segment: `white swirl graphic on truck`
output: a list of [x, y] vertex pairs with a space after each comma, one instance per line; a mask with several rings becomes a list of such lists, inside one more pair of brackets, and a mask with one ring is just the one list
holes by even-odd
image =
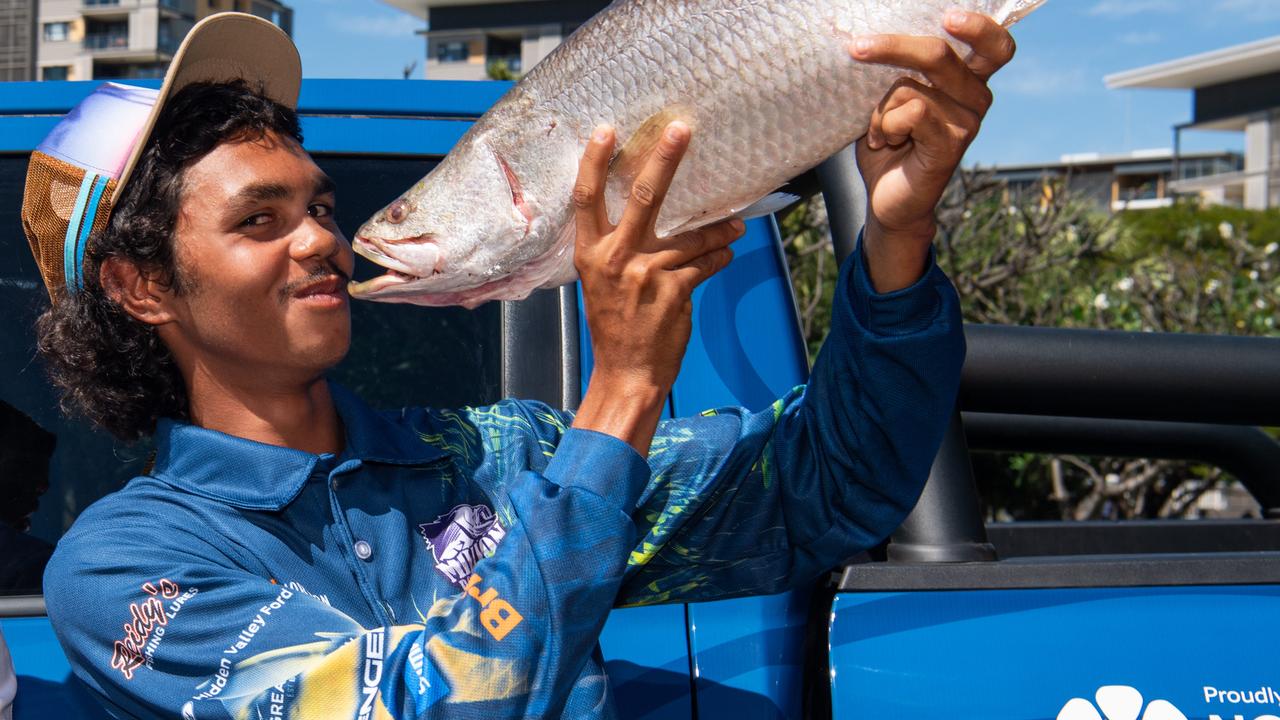
[[[1083, 698], [1071, 698], [1057, 714], [1057, 720], [1187, 720], [1187, 716], [1170, 702], [1163, 699], [1153, 700], [1143, 708], [1144, 698], [1138, 690], [1130, 686], [1111, 685], [1098, 688], [1095, 697], [1096, 705]], [[1250, 691], [1223, 690], [1210, 686], [1203, 686], [1205, 704], [1280, 704], [1280, 694], [1267, 685]], [[1274, 714], [1246, 715], [1236, 712], [1222, 713], [1208, 712], [1207, 720], [1280, 720], [1280, 716]]]
[[1154, 700], [1143, 709], [1144, 699], [1139, 691], [1129, 686], [1112, 685], [1098, 688], [1095, 695], [1097, 706], [1083, 698], [1073, 698], [1066, 703], [1057, 715], [1057, 720], [1138, 720], [1141, 711], [1141, 720], [1187, 720], [1186, 716], [1168, 701], [1161, 699]]

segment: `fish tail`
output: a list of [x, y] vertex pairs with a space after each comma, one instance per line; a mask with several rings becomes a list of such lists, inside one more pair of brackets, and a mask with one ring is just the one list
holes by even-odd
[[1007, 28], [1021, 20], [1043, 4], [1047, 0], [1005, 0], [998, 6], [998, 10], [992, 15], [994, 20]]

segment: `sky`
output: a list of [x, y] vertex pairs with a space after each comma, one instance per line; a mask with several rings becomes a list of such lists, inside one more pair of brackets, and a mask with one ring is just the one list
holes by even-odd
[[[1280, 0], [1050, 0], [1013, 30], [1021, 48], [1013, 63], [991, 80], [997, 101], [966, 159], [966, 165], [1050, 162], [1065, 154], [1090, 152], [1113, 153], [1172, 146], [1172, 126], [1191, 119], [1190, 91], [1146, 90], [1106, 90], [1103, 76], [1280, 34]], [[414, 32], [423, 28], [423, 22], [378, 0], [294, 0], [295, 32], [307, 77], [351, 77], [398, 78], [414, 63], [413, 77], [421, 77], [426, 43]], [[1183, 137], [1188, 150], [1240, 149], [1243, 141], [1239, 134], [1191, 133]]]

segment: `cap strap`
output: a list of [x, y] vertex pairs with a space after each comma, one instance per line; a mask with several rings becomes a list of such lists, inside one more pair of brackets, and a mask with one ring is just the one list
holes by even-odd
[[[69, 294], [73, 294], [83, 288], [82, 266], [84, 254], [84, 246], [92, 229], [102, 195], [107, 183], [105, 178], [98, 174], [90, 172], [86, 174], [81, 184], [68, 225], [64, 241], [64, 275], [66, 287]], [[91, 207], [86, 213], [87, 206]]]
[[77, 291], [83, 290], [84, 281], [83, 266], [85, 251], [97, 217], [99, 205], [110, 180], [107, 176], [99, 176], [96, 182], [90, 198], [89, 204], [84, 216], [83, 225], [76, 246], [75, 278]]

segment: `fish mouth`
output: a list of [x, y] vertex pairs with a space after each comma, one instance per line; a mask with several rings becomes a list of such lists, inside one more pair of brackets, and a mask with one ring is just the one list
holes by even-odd
[[[356, 253], [376, 264], [387, 269], [387, 273], [363, 282], [352, 282], [348, 287], [349, 295], [358, 298], [370, 298], [387, 290], [408, 284], [420, 282], [441, 274], [444, 263], [443, 254], [438, 253], [430, 275], [425, 276], [417, 274], [421, 271], [411, 267], [387, 253], [383, 245], [393, 242], [373, 237], [357, 236], [352, 245]], [[430, 243], [429, 235], [393, 241], [397, 244], [406, 243]]]
[[[408, 276], [417, 277], [415, 273], [420, 272], [389, 254], [385, 245], [418, 243], [423, 244], [431, 243], [431, 235], [422, 235], [416, 237], [393, 241], [373, 237], [357, 236], [352, 245], [354, 251], [374, 263]], [[432, 270], [432, 275], [440, 273], [443, 263], [443, 255], [437, 252], [437, 257]]]
[[413, 283], [420, 282], [423, 278], [401, 273], [391, 269], [386, 274], [361, 282], [351, 282], [348, 286], [348, 292], [351, 297], [361, 299], [377, 297], [387, 290]]

